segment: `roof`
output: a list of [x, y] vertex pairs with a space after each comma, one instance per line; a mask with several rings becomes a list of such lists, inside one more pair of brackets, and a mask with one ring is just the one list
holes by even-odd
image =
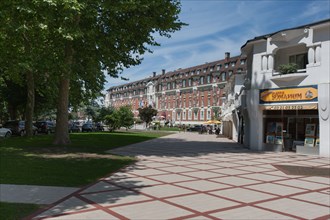
[[291, 30], [304, 28], [308, 28], [309, 27], [318, 25], [323, 23], [330, 22], [330, 18], [323, 20], [308, 24], [306, 24], [296, 27], [284, 29], [268, 34], [262, 35], [263, 36], [258, 36], [254, 38], [249, 40], [242, 46], [241, 45], [241, 49], [245, 47], [248, 43], [260, 40], [265, 40], [269, 37], [274, 35], [280, 32]]

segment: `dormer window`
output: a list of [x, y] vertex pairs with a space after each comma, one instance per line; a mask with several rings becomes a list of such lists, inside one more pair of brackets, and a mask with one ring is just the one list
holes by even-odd
[[211, 66], [210, 69], [210, 71], [213, 71], [214, 70], [214, 66]]
[[221, 64], [218, 64], [217, 66], [217, 70], [220, 70], [221, 68]]
[[225, 63], [225, 68], [228, 68], [229, 66], [229, 64], [227, 63]]
[[231, 62], [231, 66], [234, 67], [236, 63], [237, 62]]
[[199, 70], [201, 69], [197, 70], [197, 75], [199, 75], [201, 70]]
[[207, 72], [207, 68], [204, 68], [203, 71], [205, 74]]
[[240, 59], [240, 64], [243, 65], [245, 64], [245, 59], [241, 60]]

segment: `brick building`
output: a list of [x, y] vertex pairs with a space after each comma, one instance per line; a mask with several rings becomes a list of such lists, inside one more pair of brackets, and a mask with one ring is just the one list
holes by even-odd
[[155, 71], [151, 77], [109, 88], [106, 95], [105, 102], [106, 106], [119, 107], [123, 105], [131, 105], [135, 116], [138, 116], [137, 108], [151, 105], [158, 110], [158, 116], [163, 119], [171, 122], [174, 124], [200, 124], [205, 121], [209, 120], [214, 116], [220, 114], [223, 103], [223, 89], [231, 75], [246, 72], [246, 58], [238, 56], [230, 57], [230, 53], [227, 52], [224, 59], [200, 65], [168, 72], [164, 70], [158, 76]]

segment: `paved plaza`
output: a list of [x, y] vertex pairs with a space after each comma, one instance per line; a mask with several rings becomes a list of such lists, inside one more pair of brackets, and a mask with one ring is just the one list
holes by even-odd
[[326, 170], [330, 168], [329, 158], [322, 158], [315, 156], [298, 155], [290, 152], [253, 152], [225, 138], [218, 138], [214, 135], [202, 135], [195, 133], [179, 133], [113, 150], [109, 153], [124, 155], [136, 156], [139, 160], [134, 164], [127, 167], [73, 193], [30, 217], [37, 219], [330, 219], [330, 176], [298, 175], [291, 175], [277, 167], [283, 166], [293, 166], [300, 167], [303, 171], [304, 167]]

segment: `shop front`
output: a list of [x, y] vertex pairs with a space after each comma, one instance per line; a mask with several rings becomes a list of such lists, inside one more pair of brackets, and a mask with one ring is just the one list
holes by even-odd
[[263, 148], [267, 150], [286, 151], [295, 151], [298, 153], [318, 155], [320, 142], [319, 133], [320, 128], [319, 124], [318, 101], [318, 89], [316, 85], [310, 86], [273, 89], [260, 90], [260, 107], [263, 113]]

